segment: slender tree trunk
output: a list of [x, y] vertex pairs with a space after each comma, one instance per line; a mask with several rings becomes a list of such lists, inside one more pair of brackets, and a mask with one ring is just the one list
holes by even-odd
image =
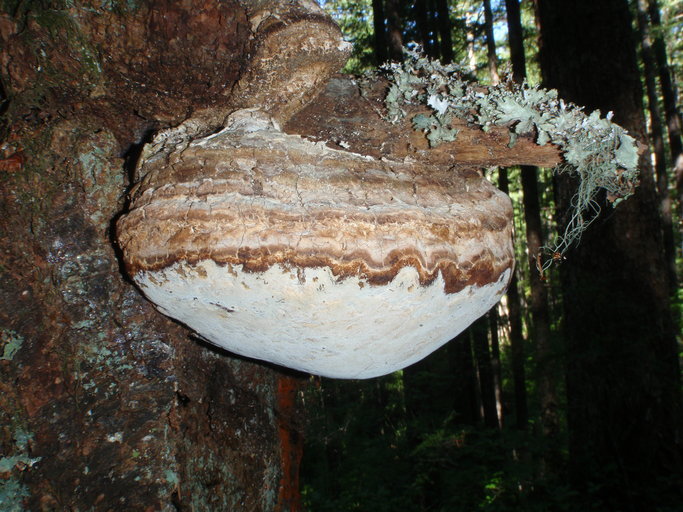
[[[602, 209], [610, 214], [599, 217], [584, 234], [580, 244], [567, 254], [567, 262], [561, 266], [568, 362], [567, 383], [571, 482], [590, 503], [600, 502], [606, 510], [640, 511], [679, 506], [683, 498], [681, 450], [681, 400], [677, 348], [668, 300], [668, 283], [655, 185], [646, 154], [641, 159], [641, 183], [632, 197], [613, 211], [601, 198]], [[563, 0], [536, 0], [541, 31], [541, 67], [546, 86], [557, 88], [564, 99], [615, 114], [615, 119], [639, 139], [645, 137], [642, 100], [630, 14], [626, 0], [579, 0], [570, 3]], [[566, 213], [577, 186], [573, 179], [558, 179], [556, 191], [559, 220], [566, 219]]]
[[488, 320], [486, 316], [480, 318], [474, 323], [470, 329], [479, 378], [483, 415], [485, 425], [489, 428], [496, 429], [499, 424], [497, 412], [493, 370], [488, 339]]
[[[550, 440], [550, 448], [546, 453], [544, 467], [551, 472], [558, 466], [560, 457], [558, 444], [559, 422], [557, 380], [561, 374], [558, 368], [556, 352], [551, 345], [549, 307], [547, 289], [536, 266], [536, 258], [544, 244], [543, 228], [541, 218], [537, 175], [539, 169], [529, 166], [521, 166], [521, 173], [526, 233], [531, 294], [530, 305], [533, 329], [533, 338], [536, 348], [536, 372], [542, 431], [543, 436]], [[507, 13], [510, 50], [514, 77], [518, 80], [524, 80], [526, 72], [520, 12], [518, 0], [507, 0], [506, 5], [509, 9]]]
[[491, 346], [491, 359], [496, 406], [498, 421], [498, 428], [502, 429], [504, 421], [504, 409], [502, 383], [501, 360], [500, 356], [499, 323], [498, 307], [495, 307], [489, 311], [489, 323]]
[[666, 255], [670, 286], [670, 293], [673, 297], [677, 291], [676, 260], [672, 215], [672, 202], [669, 192], [669, 179], [667, 171], [662, 120], [659, 108], [656, 81], [657, 68], [652, 46], [652, 41], [647, 12], [647, 0], [637, 0], [636, 5], [638, 25], [640, 34], [641, 48], [651, 128], [651, 137], [655, 158], [655, 171], [663, 228], [663, 238]]
[[433, 58], [439, 57], [435, 53], [431, 33], [431, 29], [429, 21], [431, 18], [428, 7], [428, 0], [415, 0], [414, 7], [415, 18], [418, 31], [420, 38], [419, 42], [423, 47], [425, 54]]
[[440, 39], [441, 53], [441, 61], [444, 63], [449, 63], [453, 61], [453, 44], [451, 32], [451, 27], [449, 3], [448, 0], [436, 0], [436, 7], [435, 11], [437, 16], [437, 26]]
[[[514, 270], [507, 292], [508, 315], [510, 330], [511, 362], [513, 378], [515, 402], [516, 425], [519, 430], [527, 429], [528, 424], [528, 407], [527, 402], [524, 341], [522, 325], [520, 296], [518, 286], [517, 269]], [[507, 169], [499, 169], [499, 189], [509, 195], [509, 187]]]
[[390, 60], [400, 62], [403, 58], [403, 47], [402, 22], [399, 10], [399, 4], [398, 0], [386, 0], [386, 11], [388, 23], [388, 40], [389, 56]]
[[678, 108], [675, 87], [672, 80], [667, 57], [666, 46], [662, 35], [662, 31], [659, 6], [657, 0], [648, 0], [648, 10], [654, 33], [653, 49], [658, 69], [667, 125], [672, 162], [673, 165], [680, 210], [683, 215], [683, 143], [681, 131], [682, 127], [681, 117]]
[[480, 399], [478, 395], [476, 378], [470, 333], [469, 329], [462, 333], [451, 342], [448, 349], [450, 364], [455, 380], [453, 391], [453, 407], [458, 423], [465, 425], [475, 425], [480, 419]]
[[489, 72], [493, 84], [497, 84], [500, 80], [498, 72], [498, 63], [496, 53], [496, 47], [493, 26], [493, 15], [490, 0], [483, 0], [485, 19], [485, 29]]
[[[540, 206], [537, 175], [537, 167], [521, 166], [521, 172], [526, 233], [530, 284], [531, 293], [530, 306], [533, 330], [533, 338], [536, 348], [536, 372], [542, 431], [544, 436], [556, 443], [559, 430], [557, 380], [560, 374], [555, 354], [556, 350], [551, 345], [550, 320], [547, 289], [536, 266], [536, 257], [540, 252], [544, 242], [540, 212]], [[559, 453], [549, 453], [548, 462], [554, 463], [558, 462]]]
[[374, 42], [375, 57], [378, 65], [385, 63], [388, 59], [389, 54], [388, 49], [386, 27], [385, 21], [384, 0], [372, 0], [373, 14]]
[[433, 58], [442, 60], [443, 56], [443, 41], [441, 37], [439, 23], [437, 19], [437, 0], [427, 0], [428, 4], [427, 10], [428, 16], [428, 24], [430, 32], [433, 37], [433, 51], [434, 53]]
[[472, 73], [476, 73], [477, 69], [477, 63], [474, 44], [475, 40], [474, 28], [470, 23], [469, 19], [466, 21], [467, 25], [466, 40], [468, 68]]
[[514, 63], [512, 71], [514, 82], [521, 83], [526, 79], [526, 68], [523, 33], [521, 21], [521, 16], [519, 0], [505, 0], [507, 19], [509, 48], [511, 62]]

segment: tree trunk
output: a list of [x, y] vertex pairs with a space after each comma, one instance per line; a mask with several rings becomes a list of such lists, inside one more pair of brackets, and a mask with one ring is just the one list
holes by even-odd
[[666, 255], [668, 276], [670, 285], [670, 293], [673, 297], [677, 291], [676, 260], [672, 215], [672, 202], [669, 192], [669, 181], [666, 162], [662, 121], [658, 103], [658, 97], [656, 83], [657, 68], [652, 48], [652, 41], [648, 19], [646, 0], [636, 0], [637, 19], [640, 34], [641, 50], [649, 111], [650, 115], [651, 137], [655, 158], [655, 171], [663, 228], [663, 239]]
[[[518, 285], [517, 271], [515, 268], [507, 293], [507, 304], [509, 328], [510, 332], [511, 362], [514, 389], [516, 424], [517, 428], [521, 430], [526, 429], [528, 425], [528, 413], [524, 345], [525, 341], [523, 336], [520, 295]], [[507, 173], [507, 169], [499, 169], [499, 189], [509, 195], [509, 185]]]
[[519, 0], [505, 0], [507, 18], [508, 36], [510, 55], [510, 59], [513, 64], [512, 66], [513, 80], [518, 83], [522, 83], [526, 77], [526, 62], [524, 48], [524, 43]]
[[451, 30], [450, 10], [449, 9], [448, 0], [436, 0], [436, 7], [435, 12], [437, 17], [436, 19], [436, 23], [438, 30], [441, 50], [440, 55], [442, 63], [449, 63], [453, 61], [453, 44]]
[[558, 449], [559, 419], [557, 388], [557, 380], [561, 374], [558, 368], [556, 353], [551, 344], [550, 320], [547, 288], [536, 266], [536, 258], [544, 244], [543, 230], [540, 214], [540, 206], [537, 175], [537, 167], [521, 166], [521, 172], [528, 258], [530, 287], [531, 292], [530, 305], [533, 339], [536, 349], [536, 374], [542, 433], [545, 438], [549, 440], [551, 448], [547, 450], [545, 458], [550, 465], [549, 470], [557, 465], [559, 457]]
[[419, 43], [421, 44], [426, 55], [432, 58], [438, 58], [438, 56], [434, 49], [434, 45], [432, 39], [430, 21], [431, 17], [429, 11], [428, 4], [428, 0], [415, 0], [414, 6], [414, 10], [417, 29], [419, 36]]
[[501, 366], [499, 332], [499, 321], [498, 308], [494, 307], [488, 313], [491, 345], [491, 359], [495, 397], [498, 422], [498, 428], [502, 428], [504, 420], [504, 410]]
[[488, 318], [485, 316], [480, 318], [474, 323], [470, 329], [478, 373], [481, 395], [483, 416], [486, 427], [496, 429], [499, 425], [497, 412], [493, 370], [492, 365], [488, 337]]
[[[545, 453], [543, 466], [550, 470], [558, 466], [560, 457], [558, 449], [559, 420], [557, 382], [560, 373], [554, 351], [551, 345], [549, 305], [547, 289], [536, 266], [536, 257], [540, 254], [544, 241], [540, 209], [537, 172], [537, 167], [522, 166], [521, 173], [524, 209], [531, 294], [530, 304], [533, 332], [533, 338], [536, 348], [536, 372], [542, 434], [549, 442], [550, 447]], [[518, 0], [506, 0], [510, 50], [514, 77], [521, 82], [526, 78], [525, 58], [522, 35], [522, 27]]]
[[659, 6], [657, 0], [648, 0], [648, 10], [651, 23], [655, 33], [653, 44], [653, 50], [657, 63], [664, 106], [672, 161], [676, 183], [679, 205], [683, 215], [683, 155], [682, 122], [678, 109], [675, 88], [669, 68], [665, 43], [662, 34]]
[[[668, 301], [668, 284], [654, 182], [646, 154], [641, 159], [641, 183], [633, 196], [615, 210], [597, 219], [585, 233], [580, 244], [567, 254], [567, 262], [561, 266], [567, 347], [568, 424], [570, 440], [570, 475], [578, 491], [592, 503], [600, 502], [605, 509], [632, 511], [680, 506], [681, 498], [681, 401], [677, 349]], [[537, 0], [541, 32], [541, 64], [545, 85], [557, 88], [565, 100], [581, 103], [589, 110], [615, 111], [615, 119], [637, 137], [644, 138], [642, 99], [629, 9], [626, 0], [581, 0], [571, 3], [561, 0]], [[557, 180], [558, 219], [563, 220], [577, 185], [571, 179]], [[601, 198], [601, 207], [606, 214], [611, 207]]]
[[453, 388], [453, 410], [456, 415], [457, 424], [468, 425], [474, 425], [481, 419], [480, 410], [480, 397], [478, 392], [470, 332], [469, 328], [449, 344], [448, 351], [450, 363], [455, 382]]
[[[224, 112], [251, 100], [268, 103], [263, 80], [256, 84], [243, 79], [256, 71], [249, 58], [263, 54], [278, 34], [293, 35], [288, 29], [336, 30], [327, 17], [300, 5], [227, 0], [218, 4], [180, 4], [162, 1], [131, 8], [124, 3], [71, 2], [69, 9], [43, 7], [43, 3], [17, 3], [14, 12], [0, 11], [0, 74], [9, 102], [2, 119], [3, 152], [13, 152], [15, 165], [2, 165], [0, 208], [0, 322], [0, 444], [3, 448], [0, 479], [3, 510], [196, 510], [293, 511], [299, 508], [297, 476], [301, 447], [297, 418], [300, 414], [296, 390], [300, 381], [266, 365], [236, 358], [189, 337], [189, 331], [155, 311], [123, 274], [112, 228], [124, 205], [136, 158], [151, 131], [175, 125], [193, 115], [208, 129], [219, 125]], [[295, 107], [278, 99], [272, 113], [286, 118]]]
[[372, 0], [373, 13], [374, 45], [376, 62], [379, 66], [388, 60], [388, 48], [386, 32], [384, 5], [384, 0]]
[[485, 27], [489, 73], [493, 84], [497, 84], [500, 80], [498, 72], [498, 65], [496, 53], [496, 46], [493, 27], [493, 17], [490, 0], [483, 0], [484, 5], [485, 23]]
[[403, 47], [402, 24], [401, 17], [399, 11], [399, 3], [395, 0], [387, 0], [386, 9], [388, 24], [388, 40], [389, 56], [390, 60], [398, 62], [403, 61]]

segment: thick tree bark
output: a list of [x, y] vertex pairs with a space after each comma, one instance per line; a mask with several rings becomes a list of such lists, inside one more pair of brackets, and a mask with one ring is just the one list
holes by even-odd
[[[12, 13], [0, 11], [0, 74], [9, 102], [2, 119], [3, 152], [12, 152], [16, 165], [2, 167], [0, 179], [0, 303], [0, 424], [2, 506], [10, 510], [203, 510], [294, 511], [299, 507], [296, 473], [301, 450], [297, 419], [300, 413], [295, 389], [299, 381], [265, 365], [238, 359], [190, 338], [188, 331], [155, 311], [122, 273], [111, 226], [124, 207], [132, 167], [150, 131], [177, 124], [192, 116], [205, 131], [219, 126], [225, 113], [242, 106], [259, 106], [283, 121], [306, 100], [300, 96], [278, 97], [276, 82], [281, 75], [267, 54], [276, 45], [289, 70], [294, 66], [286, 47], [301, 29], [314, 34], [339, 34], [327, 16], [294, 3], [227, 1], [216, 4], [180, 4], [162, 1], [130, 8], [124, 3], [75, 2], [65, 9], [21, 2]], [[298, 49], [295, 61], [304, 64], [311, 57]]]
[[[597, 219], [585, 233], [580, 244], [567, 254], [567, 262], [561, 266], [568, 365], [567, 379], [571, 477], [578, 490], [594, 503], [599, 499], [606, 509], [631, 511], [681, 505], [681, 401], [677, 349], [668, 301], [668, 281], [663, 251], [655, 185], [646, 156], [641, 157], [641, 183], [634, 196], [613, 211]], [[645, 135], [642, 108], [642, 90], [639, 82], [629, 9], [626, 0], [581, 1], [537, 0], [537, 6], [541, 29], [541, 63], [545, 85], [557, 88], [564, 99], [615, 113], [615, 120], [641, 140]], [[577, 184], [564, 178], [557, 183], [558, 218], [563, 220]], [[612, 208], [601, 199], [602, 211]]]

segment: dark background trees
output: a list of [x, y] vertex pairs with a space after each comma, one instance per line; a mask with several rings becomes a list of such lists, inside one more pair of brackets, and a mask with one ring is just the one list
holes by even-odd
[[[371, 382], [332, 382], [324, 379], [308, 392], [309, 423], [303, 466], [304, 495], [310, 510], [529, 510], [670, 511], [683, 509], [683, 469], [680, 361], [680, 295], [675, 270], [681, 266], [675, 182], [679, 145], [675, 97], [680, 58], [680, 14], [672, 3], [617, 0], [569, 2], [558, 0], [492, 2], [490, 16], [483, 1], [416, 1], [402, 3], [401, 22], [403, 42], [416, 41], [434, 59], [462, 62], [483, 81], [495, 80], [493, 64], [498, 57], [517, 80], [528, 78], [558, 90], [565, 100], [609, 113], [644, 144], [661, 131], [657, 182], [646, 150], [641, 157], [641, 183], [634, 196], [615, 209], [600, 196], [600, 214], [577, 244], [551, 270], [540, 273], [535, 263], [541, 245], [563, 231], [576, 183], [570, 177], [551, 180], [543, 169], [499, 169], [500, 188], [510, 190], [517, 216], [518, 276], [492, 322], [482, 320], [431, 357], [399, 373]], [[642, 72], [648, 70], [637, 60], [648, 34], [657, 34], [660, 60], [648, 64], [654, 86], [648, 99], [665, 112], [663, 125], [651, 114], [647, 131]], [[333, 475], [339, 483], [336, 487], [320, 485]], [[493, 371], [496, 353], [500, 348], [500, 369]], [[343, 3], [329, 0], [326, 6], [333, 11]], [[499, 396], [495, 394], [497, 374], [502, 377]], [[639, 32], [634, 15], [641, 8]], [[389, 55], [375, 46], [375, 55]], [[373, 0], [375, 6], [391, 4]]]

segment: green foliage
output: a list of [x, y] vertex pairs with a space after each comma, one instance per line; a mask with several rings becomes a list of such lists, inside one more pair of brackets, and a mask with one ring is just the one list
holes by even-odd
[[[461, 511], [514, 512], [571, 511], [575, 496], [563, 480], [547, 480], [539, 474], [537, 459], [546, 449], [533, 433], [506, 429], [501, 432], [463, 425], [450, 410], [450, 400], [434, 405], [430, 386], [427, 393], [418, 400], [429, 403], [429, 411], [417, 417], [411, 416], [405, 408], [404, 373], [398, 373], [370, 381], [338, 381], [323, 379], [318, 387], [308, 389], [306, 400], [309, 422], [302, 466], [303, 492], [305, 510], [315, 512], [378, 511], [444, 512]], [[419, 372], [418, 377], [441, 389], [444, 373]], [[437, 363], [444, 363], [442, 353]]]
[[[578, 241], [584, 231], [600, 210], [595, 198], [600, 190], [606, 191], [608, 199], [615, 204], [631, 195], [638, 179], [638, 153], [635, 141], [623, 128], [611, 122], [611, 112], [604, 119], [598, 110], [587, 116], [581, 108], [559, 99], [556, 91], [521, 85], [508, 81], [485, 89], [466, 79], [461, 69], [454, 65], [444, 65], [423, 56], [417, 51], [406, 50], [406, 58], [403, 63], [393, 63], [383, 67], [391, 83], [385, 101], [388, 120], [395, 122], [404, 117], [407, 105], [420, 105], [430, 107], [432, 115], [417, 115], [412, 119], [414, 128], [424, 132], [432, 147], [455, 139], [458, 132], [449, 125], [455, 116], [480, 126], [485, 132], [493, 126], [507, 126], [510, 136], [509, 145], [513, 147], [519, 136], [533, 137], [538, 145], [555, 144], [563, 153], [564, 163], [556, 168], [555, 172], [576, 175], [580, 180], [579, 190], [572, 203], [573, 215], [564, 233], [546, 248], [551, 254], [563, 254], [572, 243]], [[550, 259], [545, 264], [544, 269], [554, 261]]]
[[353, 51], [343, 70], [346, 73], [357, 74], [374, 67], [374, 56], [372, 48], [374, 33], [372, 21], [372, 6], [370, 0], [324, 0], [322, 5], [326, 12], [331, 15], [341, 29], [345, 39], [353, 44]]

